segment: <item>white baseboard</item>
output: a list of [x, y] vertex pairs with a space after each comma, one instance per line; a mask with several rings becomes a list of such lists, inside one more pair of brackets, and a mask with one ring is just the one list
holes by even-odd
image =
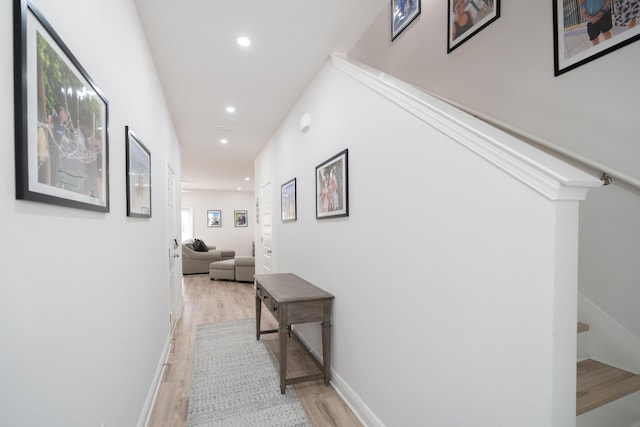
[[137, 427], [146, 427], [148, 424], [153, 406], [155, 402], [164, 372], [164, 370], [167, 364], [170, 352], [172, 339], [175, 327], [182, 314], [184, 307], [184, 301], [181, 301], [179, 309], [179, 313], [178, 317], [174, 323], [170, 332], [166, 339], [154, 376], [137, 424]]
[[640, 339], [634, 335], [593, 302], [579, 292], [578, 299], [578, 319], [590, 325], [589, 333], [588, 352], [591, 359], [640, 375], [640, 360], [637, 356], [640, 352]]
[[332, 378], [331, 383], [338, 394], [345, 402], [364, 426], [367, 427], [386, 427], [382, 422], [370, 409], [341, 377], [332, 368]]
[[[365, 427], [385, 427], [381, 420], [377, 417], [335, 370], [331, 368], [331, 380], [330, 382], [334, 389]], [[302, 342], [319, 361], [322, 361], [322, 355], [318, 353], [316, 349], [303, 334], [297, 333], [298, 337]]]
[[146, 399], [137, 424], [137, 427], [147, 427], [151, 413], [157, 394], [169, 355], [172, 338], [171, 334], [167, 337], [160, 359], [160, 361], [156, 369], [156, 371]]

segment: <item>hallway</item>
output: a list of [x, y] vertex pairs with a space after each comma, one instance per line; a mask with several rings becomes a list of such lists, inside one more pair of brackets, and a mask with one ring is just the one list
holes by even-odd
[[[183, 277], [184, 308], [181, 316], [178, 320], [174, 331], [170, 353], [148, 426], [153, 427], [185, 427], [187, 418], [191, 377], [191, 364], [196, 328], [198, 324], [250, 318], [255, 318], [255, 292], [252, 284], [226, 281], [211, 281], [207, 275]], [[314, 426], [323, 426], [358, 427], [362, 425], [337, 394], [332, 387], [325, 387], [322, 380], [294, 385], [298, 395]], [[293, 340], [288, 353], [288, 375], [297, 376], [316, 368]], [[262, 321], [265, 328], [276, 328], [276, 321], [263, 309]], [[270, 342], [272, 351], [278, 352], [276, 333], [260, 338]]]

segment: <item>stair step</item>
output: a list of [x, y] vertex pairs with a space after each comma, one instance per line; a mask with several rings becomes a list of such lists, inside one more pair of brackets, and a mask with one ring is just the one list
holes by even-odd
[[632, 393], [640, 391], [640, 376], [590, 359], [577, 363], [577, 375], [576, 416], [606, 404]]
[[580, 333], [589, 331], [589, 325], [585, 323], [581, 322], [578, 322], [577, 325], [577, 332]]

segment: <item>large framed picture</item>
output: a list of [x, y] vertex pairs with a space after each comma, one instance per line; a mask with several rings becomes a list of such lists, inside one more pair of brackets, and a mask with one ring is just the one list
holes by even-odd
[[497, 19], [500, 15], [500, 0], [448, 0], [448, 54]]
[[248, 217], [247, 210], [234, 210], [234, 227], [247, 227], [248, 225]]
[[421, 0], [390, 0], [391, 12], [391, 40], [393, 41], [421, 12]]
[[150, 218], [152, 213], [151, 208], [151, 156], [150, 152], [129, 127], [125, 125], [126, 153], [126, 162], [127, 216]]
[[221, 214], [221, 210], [208, 210], [207, 213], [207, 226], [210, 227], [221, 227], [222, 225]]
[[290, 221], [295, 221], [297, 218], [296, 186], [296, 177], [281, 185], [281, 219], [283, 222]]
[[103, 212], [109, 212], [108, 121], [108, 102], [81, 65], [39, 10], [28, 0], [14, 0], [14, 78], [16, 182], [16, 198]]
[[640, 2], [639, 0], [553, 0], [554, 36], [554, 72], [557, 76], [607, 54], [628, 44], [640, 39]]
[[348, 201], [348, 150], [346, 149], [316, 167], [316, 218], [320, 219], [345, 216], [349, 216]]

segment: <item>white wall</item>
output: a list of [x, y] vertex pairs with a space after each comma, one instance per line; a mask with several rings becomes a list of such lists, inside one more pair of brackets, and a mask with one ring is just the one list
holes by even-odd
[[[501, 17], [447, 55], [447, 2], [429, 0], [422, 2], [422, 14], [392, 43], [389, 34], [389, 11], [385, 10], [350, 52], [349, 56], [433, 93], [456, 102], [483, 115], [533, 137], [538, 141], [602, 164], [610, 172], [616, 170], [640, 182], [640, 172], [635, 161], [640, 155], [635, 119], [637, 108], [633, 87], [640, 61], [640, 43], [637, 42], [554, 78], [553, 9], [551, 2], [501, 2]], [[601, 108], [593, 104], [596, 99], [602, 100]]]
[[[0, 227], [2, 237], [0, 297], [0, 426], [102, 426], [134, 426], [141, 416], [169, 333], [168, 283], [167, 230], [167, 163], [180, 177], [180, 155], [177, 140], [132, 2], [128, 0], [96, 1], [74, 0], [38, 0], [37, 5], [109, 101], [109, 166], [111, 211], [99, 213], [15, 199], [14, 158], [13, 64], [12, 1], [0, 4], [0, 42], [3, 59], [0, 63], [0, 90], [6, 100], [0, 107]], [[152, 219], [126, 218], [124, 125], [130, 125], [152, 153]], [[180, 207], [179, 193], [175, 204]]]
[[617, 320], [636, 336], [640, 338], [640, 312], [634, 303], [640, 300], [640, 262], [640, 227], [636, 224], [640, 207], [640, 190], [625, 183], [623, 179], [640, 186], [640, 168], [636, 165], [640, 154], [637, 121], [637, 70], [640, 63], [640, 42], [636, 42], [557, 77], [553, 76], [553, 23], [551, 2], [523, 1], [501, 1], [501, 17], [448, 55], [446, 51], [447, 2], [422, 0], [422, 14], [391, 43], [389, 33], [389, 11], [385, 10], [349, 53], [350, 57], [397, 77], [438, 96], [452, 101], [493, 123], [497, 123], [538, 143], [587, 162], [595, 168], [594, 176], [604, 171], [614, 177], [613, 184], [589, 195], [580, 213], [580, 291]]
[[[193, 209], [194, 237], [201, 239], [209, 245], [213, 245], [220, 249], [236, 250], [236, 256], [250, 256], [254, 237], [254, 228], [256, 224], [255, 211], [256, 200], [253, 192], [241, 191], [213, 191], [195, 190], [182, 193], [182, 207]], [[207, 210], [221, 210], [222, 220], [222, 227], [207, 227]], [[248, 214], [248, 227], [234, 227], [234, 210], [246, 210]]]
[[[350, 392], [373, 425], [506, 425], [533, 426], [570, 425], [575, 419], [575, 309], [577, 297], [577, 202], [554, 202], [540, 195], [439, 131], [329, 65], [322, 70], [256, 160], [256, 189], [271, 181], [274, 189], [293, 177], [297, 178], [298, 221], [285, 223], [274, 219], [273, 265], [276, 272], [291, 271], [334, 294], [332, 363], [335, 382]], [[315, 166], [348, 147], [350, 217], [315, 220]], [[312, 345], [319, 349], [319, 329], [313, 325], [300, 328]], [[311, 114], [311, 129], [303, 134], [298, 131], [299, 118], [306, 113]], [[274, 218], [279, 218], [279, 193], [274, 191]]]

